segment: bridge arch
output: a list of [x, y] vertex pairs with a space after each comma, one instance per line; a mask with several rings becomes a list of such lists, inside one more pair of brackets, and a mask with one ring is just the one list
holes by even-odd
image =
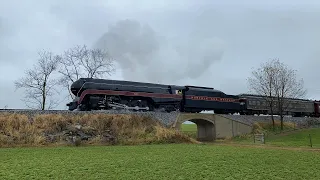
[[207, 118], [185, 118], [187, 119], [183, 119], [177, 122], [176, 127], [179, 130], [181, 130], [181, 127], [183, 123], [189, 121], [194, 123], [197, 127], [197, 140], [200, 141], [214, 141], [216, 138], [216, 128], [214, 120]]

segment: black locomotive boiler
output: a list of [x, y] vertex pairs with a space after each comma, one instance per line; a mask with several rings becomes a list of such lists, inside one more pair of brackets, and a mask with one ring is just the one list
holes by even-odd
[[175, 111], [188, 112], [200, 112], [204, 110], [214, 110], [215, 113], [232, 113], [241, 112], [243, 109], [243, 103], [240, 102], [239, 96], [228, 95], [218, 90], [212, 88], [195, 86], [183, 86], [148, 83], [128, 81], [85, 78], [80, 78], [71, 85], [71, 91], [75, 96], [74, 101], [67, 104], [67, 105], [71, 111], [76, 109], [83, 111], [110, 109], [123, 109], [149, 111], [163, 110], [167, 112]]

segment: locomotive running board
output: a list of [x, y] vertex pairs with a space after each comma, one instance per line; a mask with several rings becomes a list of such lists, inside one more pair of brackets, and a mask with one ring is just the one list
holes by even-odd
[[133, 107], [130, 107], [126, 105], [118, 103], [108, 103], [108, 106], [116, 108], [126, 109], [133, 110], [149, 110], [149, 107], [142, 107], [142, 108], [137, 106]]

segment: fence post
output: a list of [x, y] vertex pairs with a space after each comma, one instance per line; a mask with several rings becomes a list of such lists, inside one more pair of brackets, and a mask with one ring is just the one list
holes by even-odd
[[261, 142], [261, 143], [265, 144], [265, 134], [263, 133], [259, 134], [253, 134], [253, 140], [255, 144], [256, 142], [256, 140]]

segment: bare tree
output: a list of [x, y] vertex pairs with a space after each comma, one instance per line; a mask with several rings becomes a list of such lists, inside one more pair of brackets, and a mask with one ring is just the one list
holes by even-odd
[[61, 64], [61, 68], [58, 72], [62, 75], [60, 79], [60, 84], [67, 88], [72, 99], [73, 95], [69, 88], [71, 84], [80, 78], [101, 78], [107, 75], [111, 75], [114, 71], [113, 60], [109, 54], [103, 50], [99, 49], [89, 49], [84, 45], [82, 46], [76, 46], [65, 51], [61, 57], [59, 63]]
[[26, 104], [26, 106], [30, 108], [34, 108], [43, 110], [48, 109], [52, 109], [58, 105], [58, 101], [48, 98], [53, 96], [55, 91], [55, 86], [57, 85], [57, 81], [51, 78], [53, 72], [57, 70], [59, 58], [59, 56], [55, 56], [52, 52], [44, 51], [44, 50], [39, 52], [39, 58], [37, 62], [32, 69], [27, 70], [25, 73], [26, 76], [15, 81], [16, 89], [23, 88], [26, 90], [24, 92], [25, 96], [23, 100]]
[[283, 122], [284, 112], [289, 110], [289, 106], [292, 105], [291, 107], [292, 107], [296, 104], [293, 100], [293, 99], [304, 98], [307, 92], [304, 88], [304, 83], [303, 79], [298, 80], [297, 77], [296, 70], [291, 69], [286, 65], [277, 60], [274, 64], [278, 72], [276, 77], [275, 75], [274, 86], [274, 88], [276, 93], [277, 101], [277, 106], [280, 117], [281, 123], [281, 130], [283, 130]]
[[286, 65], [282, 63], [277, 59], [273, 59], [266, 63], [262, 64], [260, 68], [252, 72], [252, 77], [248, 78], [250, 89], [254, 91], [257, 95], [262, 95], [267, 103], [271, 114], [273, 124], [273, 128], [275, 131], [275, 124], [273, 115], [275, 110], [279, 113], [281, 122], [281, 130], [283, 130], [283, 122], [284, 112], [289, 110], [290, 104], [293, 108], [295, 103], [292, 99], [301, 98], [306, 94], [306, 90], [304, 90], [303, 85], [303, 80], [297, 80], [296, 71], [290, 68]]
[[262, 96], [266, 103], [266, 108], [269, 108], [271, 115], [273, 127], [273, 130], [275, 130], [275, 123], [273, 115], [275, 102], [274, 103], [274, 98], [276, 94], [276, 93], [273, 86], [274, 85], [275, 77], [277, 73], [277, 69], [274, 67], [274, 63], [278, 60], [274, 59], [270, 61], [262, 64], [261, 67], [256, 70], [252, 71], [252, 77], [249, 77], [248, 80], [250, 90], [254, 92], [254, 93]]

